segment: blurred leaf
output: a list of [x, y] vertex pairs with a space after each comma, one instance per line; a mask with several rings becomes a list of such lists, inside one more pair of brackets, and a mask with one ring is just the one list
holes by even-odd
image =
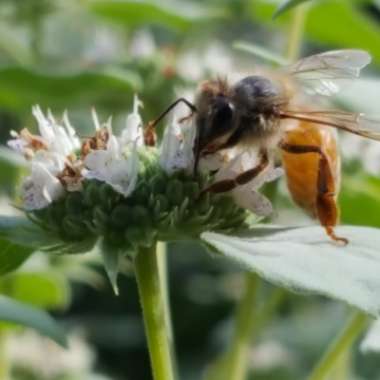
[[14, 244], [5, 240], [0, 240], [0, 275], [3, 275], [16, 269], [20, 266], [27, 260], [34, 250], [33, 248], [26, 247]]
[[342, 180], [343, 185], [339, 199], [339, 203], [341, 207], [341, 218], [342, 222], [351, 224], [372, 226], [376, 227], [380, 227], [380, 178], [362, 175], [360, 176], [345, 176], [343, 182]]
[[[314, 6], [308, 11], [305, 28], [306, 37], [313, 41], [334, 47], [360, 48], [368, 51], [373, 57], [377, 64], [380, 64], [380, 46], [379, 42], [380, 26], [374, 19], [360, 10], [360, 2], [333, 0], [328, 1], [316, 1]], [[251, 1], [251, 11], [254, 18], [266, 23], [273, 27], [280, 24], [284, 24], [290, 21], [288, 13], [273, 23], [272, 16], [276, 8], [276, 4], [263, 0]]]
[[25, 217], [11, 216], [0, 216], [0, 238], [15, 244], [18, 245], [35, 249], [46, 247], [55, 247], [60, 241], [55, 236], [51, 235]]
[[77, 105], [79, 101], [88, 104], [98, 101], [117, 100], [122, 102], [132, 95], [131, 93], [140, 89], [141, 85], [141, 79], [134, 72], [112, 68], [96, 69], [66, 74], [48, 73], [21, 67], [12, 66], [0, 69], [0, 106], [16, 110], [25, 110], [30, 108], [32, 104], [48, 105], [46, 106], [58, 105], [65, 107], [72, 105]]
[[65, 333], [60, 325], [45, 312], [36, 308], [24, 304], [4, 296], [0, 296], [0, 320], [2, 321], [14, 323], [35, 329], [42, 334], [47, 336], [63, 347], [67, 347], [67, 341]]
[[273, 18], [275, 18], [286, 12], [299, 5], [307, 1], [311, 1], [309, 0], [285, 0], [280, 4], [273, 15]]
[[254, 44], [242, 41], [238, 41], [233, 44], [233, 47], [239, 50], [249, 53], [262, 59], [268, 62], [276, 65], [281, 66], [289, 64], [289, 62], [286, 58], [267, 49], [261, 46]]
[[70, 294], [67, 281], [60, 275], [56, 273], [40, 272], [18, 272], [9, 275], [2, 279], [0, 279], [0, 292], [16, 300], [42, 308], [54, 308], [66, 306], [69, 302]]
[[211, 18], [222, 15], [221, 10], [210, 9], [202, 3], [202, 4], [186, 2], [172, 1], [166, 1], [160, 2], [145, 0], [93, 0], [88, 4], [91, 10], [99, 15], [107, 18], [114, 22], [119, 22], [129, 26], [133, 26], [149, 24], [158, 24], [176, 29], [184, 29], [190, 27], [196, 22], [205, 21]]
[[380, 231], [375, 228], [343, 226], [336, 229], [337, 235], [348, 237], [350, 241], [348, 245], [344, 247], [334, 244], [326, 235], [324, 230], [319, 226], [313, 226], [286, 230], [267, 227], [268, 235], [258, 237], [253, 229], [243, 237], [234, 237], [208, 232], [201, 235], [202, 239], [215, 248], [227, 259], [238, 264], [246, 270], [256, 272], [268, 280], [280, 286], [294, 290], [310, 291], [343, 301], [373, 315], [380, 315], [380, 300], [379, 296], [380, 288]]
[[85, 253], [91, 251], [94, 247], [97, 239], [93, 236], [89, 236], [87, 239], [79, 241], [69, 242], [62, 241], [54, 232], [45, 230], [25, 217], [5, 216], [0, 216], [0, 238], [21, 246], [32, 248], [36, 250], [38, 249], [51, 254], [70, 254]]

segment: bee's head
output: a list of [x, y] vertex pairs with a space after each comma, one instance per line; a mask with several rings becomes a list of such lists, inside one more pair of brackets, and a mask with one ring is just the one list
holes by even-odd
[[226, 82], [219, 79], [214, 81], [207, 81], [201, 84], [198, 94], [196, 104], [198, 112], [196, 118], [197, 137], [195, 142], [194, 151], [196, 159], [201, 155], [214, 152], [227, 141], [233, 132], [234, 124], [235, 107], [230, 99], [231, 92]]

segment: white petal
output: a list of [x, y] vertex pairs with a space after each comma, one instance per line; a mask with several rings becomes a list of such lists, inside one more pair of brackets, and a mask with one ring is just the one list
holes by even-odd
[[249, 185], [238, 188], [233, 191], [233, 196], [236, 204], [241, 207], [250, 211], [259, 216], [268, 216], [273, 213], [273, 209], [271, 203], [268, 198], [254, 190], [251, 189]]
[[96, 130], [100, 130], [101, 126], [100, 125], [99, 119], [96, 111], [95, 108], [92, 108], [91, 111], [93, 121], [95, 129]]
[[373, 322], [364, 338], [361, 343], [360, 348], [361, 351], [365, 353], [374, 352], [380, 352], [380, 319], [379, 319], [374, 322]]
[[142, 107], [142, 103], [135, 94], [134, 99], [133, 112], [127, 116], [126, 125], [122, 132], [120, 137], [122, 146], [125, 146], [129, 144], [133, 144], [137, 141], [137, 147], [145, 146], [144, 145], [143, 128], [143, 124], [142, 119], [139, 113], [139, 107]]
[[38, 123], [39, 131], [42, 138], [49, 144], [53, 141], [54, 141], [55, 137], [54, 132], [49, 122], [45, 117], [41, 109], [37, 104], [36, 106], [32, 107], [32, 112]]
[[110, 164], [108, 174], [106, 181], [108, 183], [117, 191], [122, 194], [126, 197], [131, 194], [135, 187], [137, 182], [139, 164], [137, 150], [135, 146], [127, 159], [115, 160]]
[[193, 150], [194, 128], [191, 130], [190, 128], [181, 130], [182, 127], [175, 121], [174, 121], [166, 128], [161, 146], [159, 159], [161, 167], [169, 174], [182, 169], [189, 169], [192, 167], [193, 159]]
[[63, 116], [63, 122], [66, 129], [67, 134], [71, 141], [72, 145], [74, 149], [79, 149], [81, 146], [80, 140], [77, 135], [75, 130], [71, 124], [69, 120], [67, 111], [64, 111]]
[[26, 141], [21, 138], [15, 138], [17, 139], [12, 139], [7, 141], [7, 145], [13, 150], [17, 152], [17, 153], [24, 154], [28, 144], [27, 143]]
[[82, 173], [85, 178], [92, 179], [96, 179], [104, 181], [106, 177], [106, 173], [107, 163], [110, 159], [109, 152], [103, 150], [91, 151], [85, 158], [84, 163], [86, 170]]
[[202, 233], [202, 238], [219, 250], [225, 257], [247, 269], [258, 273], [270, 281], [287, 288], [318, 293], [340, 300], [357, 307], [366, 312], [376, 316], [380, 315], [380, 250], [380, 230], [375, 228], [347, 226], [337, 227], [336, 232], [338, 236], [343, 236], [349, 238], [349, 244], [344, 247], [334, 244], [326, 235], [322, 227], [315, 227], [289, 228], [259, 227], [253, 229], [251, 236], [243, 237], [234, 237], [211, 233]]
[[31, 176], [26, 178], [22, 187], [22, 196], [25, 209], [30, 210], [44, 208], [53, 201], [60, 198], [64, 192], [64, 188], [58, 179], [50, 173], [48, 169], [40, 162], [34, 162], [32, 166]]

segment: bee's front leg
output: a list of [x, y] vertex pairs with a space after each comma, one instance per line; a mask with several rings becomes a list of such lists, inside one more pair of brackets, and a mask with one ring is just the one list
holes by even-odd
[[343, 245], [348, 244], [348, 239], [343, 237], [339, 237], [335, 234], [334, 229], [338, 222], [339, 216], [339, 210], [336, 199], [335, 188], [335, 181], [331, 166], [327, 157], [320, 147], [316, 145], [295, 145], [282, 142], [280, 144], [280, 148], [289, 153], [295, 154], [318, 153], [320, 158], [318, 165], [317, 184], [316, 182], [317, 190], [316, 200], [315, 203], [316, 215], [321, 225], [325, 228], [326, 232], [331, 239]]
[[268, 153], [265, 151], [261, 151], [261, 158], [259, 164], [253, 168], [245, 171], [241, 173], [234, 178], [221, 180], [214, 183], [202, 190], [201, 195], [207, 192], [220, 193], [226, 192], [230, 191], [239, 186], [244, 185], [251, 181], [256, 177], [267, 167], [269, 162], [268, 157]]

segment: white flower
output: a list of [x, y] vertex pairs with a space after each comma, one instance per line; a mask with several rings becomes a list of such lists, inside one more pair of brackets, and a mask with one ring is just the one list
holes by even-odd
[[361, 343], [360, 346], [360, 350], [365, 353], [374, 352], [380, 352], [380, 319], [378, 319], [374, 322], [373, 322], [364, 338]]
[[53, 201], [61, 197], [64, 192], [63, 184], [49, 171], [48, 166], [38, 161], [34, 161], [31, 166], [31, 175], [25, 179], [22, 185], [22, 196], [24, 208], [29, 211], [43, 208], [49, 205]]
[[134, 99], [133, 112], [127, 116], [126, 126], [122, 132], [120, 137], [121, 143], [123, 146], [128, 144], [135, 143], [138, 148], [144, 146], [143, 124], [142, 119], [138, 111], [142, 104], [141, 100], [135, 94]]
[[90, 179], [95, 179], [106, 182], [110, 185], [118, 192], [127, 197], [134, 189], [137, 181], [139, 165], [137, 149], [135, 143], [129, 152], [126, 146], [122, 147], [115, 135], [110, 135], [107, 145], [106, 150], [96, 150], [89, 153], [85, 158], [84, 163], [86, 168], [83, 172], [84, 177]]
[[159, 161], [162, 168], [169, 174], [171, 174], [179, 170], [186, 170], [188, 171], [192, 169], [194, 160], [193, 147], [195, 135], [195, 130], [194, 126], [188, 123], [179, 123], [175, 117], [171, 124], [165, 130], [162, 143], [160, 149], [160, 154]]
[[80, 141], [70, 123], [66, 111], [64, 114], [63, 121], [64, 127], [58, 124], [52, 115], [50, 111], [48, 111], [48, 118], [45, 117], [39, 106], [33, 106], [32, 112], [37, 120], [39, 129], [41, 136], [46, 143], [49, 151], [59, 153], [66, 157], [75, 151], [75, 150], [80, 148]]

